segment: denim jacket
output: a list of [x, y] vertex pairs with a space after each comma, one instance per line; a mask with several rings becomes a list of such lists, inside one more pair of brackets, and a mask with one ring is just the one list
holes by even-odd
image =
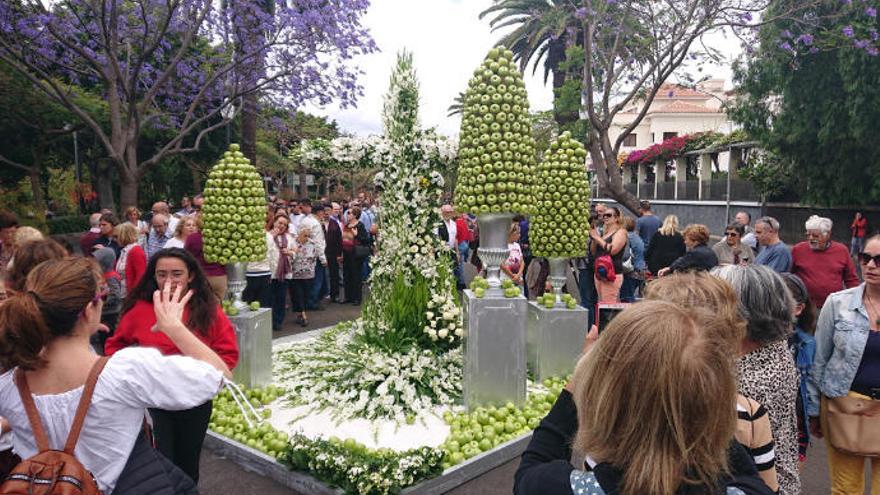
[[805, 436], [807, 443], [810, 435], [807, 420], [809, 414], [808, 407], [809, 403], [808, 388], [808, 384], [811, 371], [815, 357], [816, 347], [816, 342], [813, 336], [809, 335], [800, 328], [796, 328], [794, 333], [789, 338], [789, 347], [792, 351], [798, 371], [800, 375], [800, 383], [798, 392], [799, 406], [799, 429]]
[[819, 416], [819, 393], [828, 397], [840, 397], [847, 394], [859, 368], [870, 331], [870, 327], [867, 310], [862, 302], [865, 284], [831, 294], [826, 301], [820, 313], [815, 334], [816, 344], [816, 353], [808, 389], [809, 393], [808, 415]]

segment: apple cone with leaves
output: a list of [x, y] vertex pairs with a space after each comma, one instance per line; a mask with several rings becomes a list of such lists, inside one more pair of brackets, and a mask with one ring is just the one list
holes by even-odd
[[521, 74], [513, 60], [513, 52], [503, 48], [492, 48], [470, 80], [464, 101], [459, 150], [459, 173], [455, 201], [459, 210], [475, 213], [530, 213], [533, 205], [533, 192], [535, 149], [532, 136], [527, 95]]
[[220, 160], [210, 171], [204, 192], [203, 221], [204, 254], [207, 261], [225, 264], [238, 262], [257, 261], [264, 259], [266, 255], [265, 225], [266, 205], [266, 198], [262, 179], [248, 159], [240, 152], [238, 144], [232, 144]]
[[564, 132], [551, 145], [538, 168], [538, 183], [535, 194], [536, 213], [531, 217], [530, 234], [530, 245], [535, 255], [550, 258], [568, 258], [584, 256], [589, 230], [589, 208], [591, 192], [585, 165], [586, 152], [583, 145], [571, 137], [570, 132]]

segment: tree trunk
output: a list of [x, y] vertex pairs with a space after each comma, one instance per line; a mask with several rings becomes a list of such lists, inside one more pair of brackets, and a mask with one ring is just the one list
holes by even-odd
[[[99, 160], [96, 169], [96, 187], [95, 191], [97, 192], [100, 208], [107, 208], [112, 211], [116, 211], [116, 207], [114, 195], [112, 175], [113, 165], [109, 160]], [[137, 191], [137, 183], [135, 180], [134, 185], [134, 203], [131, 205], [136, 205]], [[127, 207], [128, 205], [123, 200], [122, 204]], [[120, 178], [122, 175], [122, 168], [120, 168]], [[122, 186], [121, 192], [124, 191], [124, 186]]]
[[306, 180], [307, 171], [305, 167], [301, 167], [299, 174], [299, 199], [306, 198], [309, 196], [308, 192], [308, 188]]
[[241, 124], [241, 151], [250, 161], [252, 165], [257, 166], [256, 139], [258, 115], [259, 111], [258, 96], [256, 92], [251, 92], [242, 97]]
[[603, 192], [607, 192], [610, 197], [629, 210], [636, 216], [640, 216], [639, 205], [639, 199], [628, 191], [623, 183], [620, 169], [615, 158], [613, 163], [610, 167], [600, 144], [596, 142], [602, 139], [594, 136], [590, 149], [590, 154], [598, 181]]
[[36, 214], [41, 218], [44, 218], [47, 208], [44, 200], [41, 180], [41, 176], [39, 163], [35, 163], [30, 169], [28, 175], [31, 184]]

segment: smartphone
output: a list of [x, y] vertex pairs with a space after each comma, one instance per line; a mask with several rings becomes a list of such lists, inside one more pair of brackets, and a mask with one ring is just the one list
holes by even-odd
[[598, 311], [597, 325], [599, 333], [601, 334], [612, 320], [622, 311], [632, 303], [600, 303], [597, 305]]

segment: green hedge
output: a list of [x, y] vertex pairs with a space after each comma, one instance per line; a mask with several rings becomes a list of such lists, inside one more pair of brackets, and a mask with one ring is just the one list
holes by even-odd
[[55, 217], [46, 221], [50, 235], [85, 232], [90, 229], [89, 218], [87, 215], [77, 215], [73, 216], [65, 216]]

